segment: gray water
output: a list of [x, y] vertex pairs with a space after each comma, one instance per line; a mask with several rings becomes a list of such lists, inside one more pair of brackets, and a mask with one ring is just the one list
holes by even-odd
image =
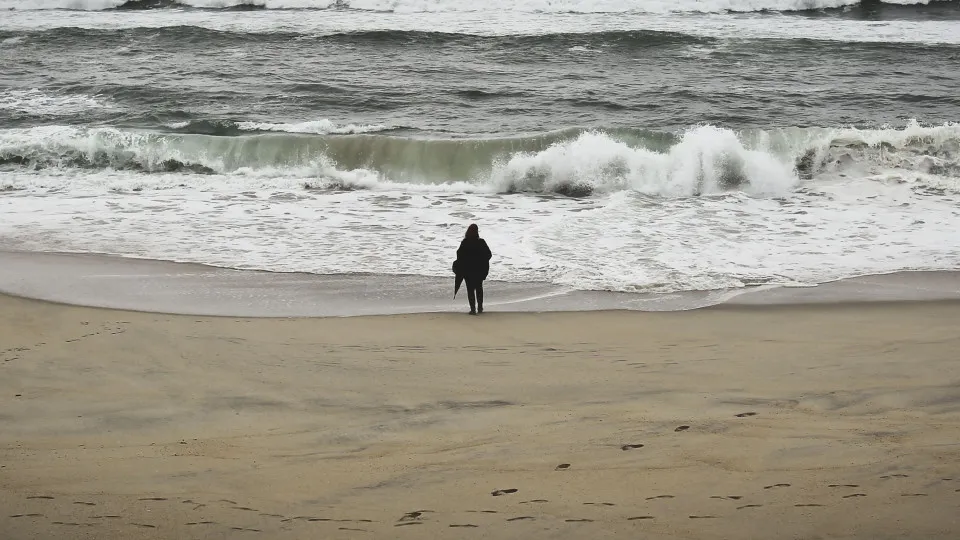
[[[568, 128], [637, 128], [669, 133], [705, 122], [737, 129], [755, 128], [852, 126], [870, 128], [912, 120], [936, 124], [955, 118], [960, 102], [960, 45], [909, 41], [911, 33], [924, 26], [946, 29], [942, 38], [956, 41], [960, 28], [960, 3], [941, 2], [926, 6], [886, 6], [786, 13], [674, 14], [670, 26], [687, 27], [688, 32], [657, 30], [654, 15], [624, 14], [616, 26], [607, 14], [532, 14], [531, 26], [507, 35], [489, 35], [500, 28], [480, 22], [458, 32], [446, 29], [449, 12], [420, 14], [424, 21], [412, 30], [402, 16], [393, 24], [383, 13], [328, 10], [298, 10], [297, 18], [315, 23], [297, 28], [287, 23], [292, 11], [191, 10], [176, 6], [163, 9], [102, 12], [38, 12], [7, 11], [0, 26], [0, 97], [8, 103], [0, 109], [0, 125], [10, 128], [52, 124], [114, 126], [163, 130], [186, 123], [178, 132], [237, 135], [236, 122], [294, 123], [321, 118], [344, 124], [383, 125], [402, 134], [462, 137], [529, 134]], [[816, 35], [754, 38], [703, 30], [726, 24], [761, 29], [768, 26], [811, 25], [827, 33], [833, 25], [861, 25], [855, 40], [825, 40]], [[56, 112], [25, 100], [22, 107], [12, 105], [11, 90], [32, 91], [48, 96], [86, 98], [92, 96], [110, 106]]]

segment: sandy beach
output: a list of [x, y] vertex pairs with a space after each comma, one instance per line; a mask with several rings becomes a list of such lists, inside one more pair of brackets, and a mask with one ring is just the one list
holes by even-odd
[[729, 306], [670, 313], [641, 312], [433, 314], [317, 319], [248, 319], [155, 314], [69, 306], [4, 296], [0, 300], [0, 533], [4, 540], [63, 538], [131, 539], [254, 538], [423, 538], [956, 539], [960, 534], [960, 334], [960, 302], [929, 302], [777, 306]]
[[960, 540], [960, 0], [0, 0], [0, 540]]

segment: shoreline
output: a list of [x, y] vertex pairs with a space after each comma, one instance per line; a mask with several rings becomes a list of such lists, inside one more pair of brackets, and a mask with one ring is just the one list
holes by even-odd
[[[0, 251], [0, 294], [60, 304], [140, 312], [208, 316], [270, 318], [341, 317], [459, 312], [466, 310], [465, 289], [452, 299], [452, 279], [402, 275], [325, 275], [242, 270], [197, 264], [96, 254], [13, 251]], [[754, 286], [736, 289], [666, 293], [635, 293], [573, 290], [548, 283], [517, 283], [488, 281], [486, 308], [491, 312], [683, 311], [718, 307], [930, 301], [960, 301], [960, 271], [906, 271], [842, 279], [814, 286]]]

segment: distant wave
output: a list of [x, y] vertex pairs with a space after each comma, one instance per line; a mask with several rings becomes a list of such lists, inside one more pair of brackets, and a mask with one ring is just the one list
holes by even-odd
[[[593, 53], [618, 49], [642, 49], [677, 46], [706, 45], [724, 41], [720, 38], [668, 31], [646, 30], [609, 30], [586, 33], [565, 32], [537, 34], [489, 35], [436, 31], [404, 30], [334, 30], [307, 33], [272, 30], [264, 33], [222, 30], [193, 26], [164, 26], [156, 28], [137, 27], [114, 29], [82, 28], [72, 27], [44, 29], [26, 33], [0, 30], [0, 41], [15, 40], [13, 47], [21, 44], [74, 46], [79, 41], [95, 41], [103, 47], [126, 47], [129, 40], [151, 39], [176, 45], [247, 44], [252, 38], [262, 43], [281, 43], [302, 39], [341, 45], [346, 44], [391, 46], [442, 45], [483, 46], [501, 48], [548, 47], [565, 51], [581, 52], [588, 51]], [[833, 41], [821, 41], [821, 37], [805, 37], [801, 39], [766, 38], [764, 47], [768, 50], [782, 46], [789, 52], [794, 52], [797, 46], [816, 46], [819, 42], [833, 48]], [[925, 42], [869, 41], [862, 38], [856, 43], [857, 47], [895, 48], [899, 51], [909, 46], [919, 54], [926, 48], [938, 48], [943, 46]], [[462, 96], [469, 99], [482, 99], [489, 96], [468, 93]], [[339, 91], [335, 86], [325, 86], [323, 91]]]
[[226, 120], [201, 120], [178, 122], [167, 126], [180, 133], [226, 136], [235, 136], [253, 132], [279, 132], [323, 135], [330, 134], [355, 134], [387, 131], [391, 129], [384, 125], [361, 125], [351, 124], [341, 125], [327, 119], [292, 123], [246, 122], [237, 122]]
[[[683, 197], [730, 191], [764, 194], [786, 193], [808, 178], [823, 174], [839, 174], [850, 168], [898, 168], [916, 176], [931, 176], [960, 190], [960, 123], [926, 127], [913, 123], [905, 127], [869, 130], [814, 128], [734, 131], [707, 125], [694, 127], [678, 134], [635, 129], [599, 130], [570, 129], [536, 136], [489, 139], [423, 139], [375, 134], [338, 135], [248, 134], [229, 137], [193, 134], [170, 134], [103, 128], [86, 129], [61, 126], [0, 130], [0, 166], [26, 171], [51, 168], [128, 170], [145, 173], [196, 173], [241, 176], [265, 184], [292, 179], [314, 189], [368, 189], [402, 185], [418, 190], [552, 193], [577, 197], [619, 191], [634, 191], [656, 196]], [[143, 187], [143, 177], [130, 180]]]
[[[714, 39], [680, 33], [649, 30], [615, 30], [590, 33], [559, 33], [528, 35], [485, 36], [453, 32], [409, 30], [338, 30], [320, 33], [306, 33], [279, 31], [256, 35], [260, 41], [286, 42], [292, 39], [310, 39], [343, 43], [390, 45], [412, 45], [417, 44], [436, 45], [483, 42], [505, 47], [511, 46], [554, 45], [567, 49], [587, 43], [593, 47], [610, 46], [640, 46], [645, 47], [676, 44], [684, 45], [710, 42]], [[154, 38], [194, 44], [225, 43], [233, 41], [248, 42], [252, 33], [219, 30], [193, 26], [165, 26], [157, 28], [137, 28], [102, 29], [69, 27], [39, 30], [28, 34], [32, 43], [57, 43], [72, 44], [79, 40], [100, 40], [105, 43], [120, 42], [131, 39]], [[15, 39], [21, 42], [27, 39], [22, 32], [16, 33], [0, 30], [0, 40]]]
[[17, 115], [30, 115], [36, 117], [58, 117], [72, 115], [92, 109], [102, 109], [110, 106], [101, 96], [77, 95], [59, 95], [47, 93], [38, 89], [20, 90], [0, 90], [0, 111], [9, 111]]
[[146, 10], [155, 9], [188, 8], [213, 9], [241, 11], [251, 11], [255, 10], [268, 9], [268, 6], [263, 2], [255, 0], [236, 0], [191, 2], [188, 0], [129, 0], [114, 7], [104, 9], [112, 9], [120, 11], [125, 10]]
[[271, 9], [339, 9], [390, 12], [448, 12], [513, 11], [547, 13], [644, 13], [805, 12], [829, 10], [866, 10], [872, 12], [880, 9], [913, 8], [929, 6], [958, 6], [958, 0], [685, 0], [573, 0], [559, 3], [546, 0], [496, 0], [480, 3], [466, 0], [200, 0], [0, 0], [0, 9], [33, 10], [65, 9], [72, 10], [141, 10], [179, 8], [242, 10]]

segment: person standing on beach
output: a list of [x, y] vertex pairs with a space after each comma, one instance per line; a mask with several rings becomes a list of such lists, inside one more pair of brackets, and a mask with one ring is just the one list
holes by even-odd
[[489, 272], [489, 264], [492, 254], [485, 240], [480, 238], [477, 224], [471, 224], [468, 229], [457, 251], [457, 259], [455, 265], [458, 274], [462, 276], [466, 284], [471, 315], [483, 312], [483, 283]]

